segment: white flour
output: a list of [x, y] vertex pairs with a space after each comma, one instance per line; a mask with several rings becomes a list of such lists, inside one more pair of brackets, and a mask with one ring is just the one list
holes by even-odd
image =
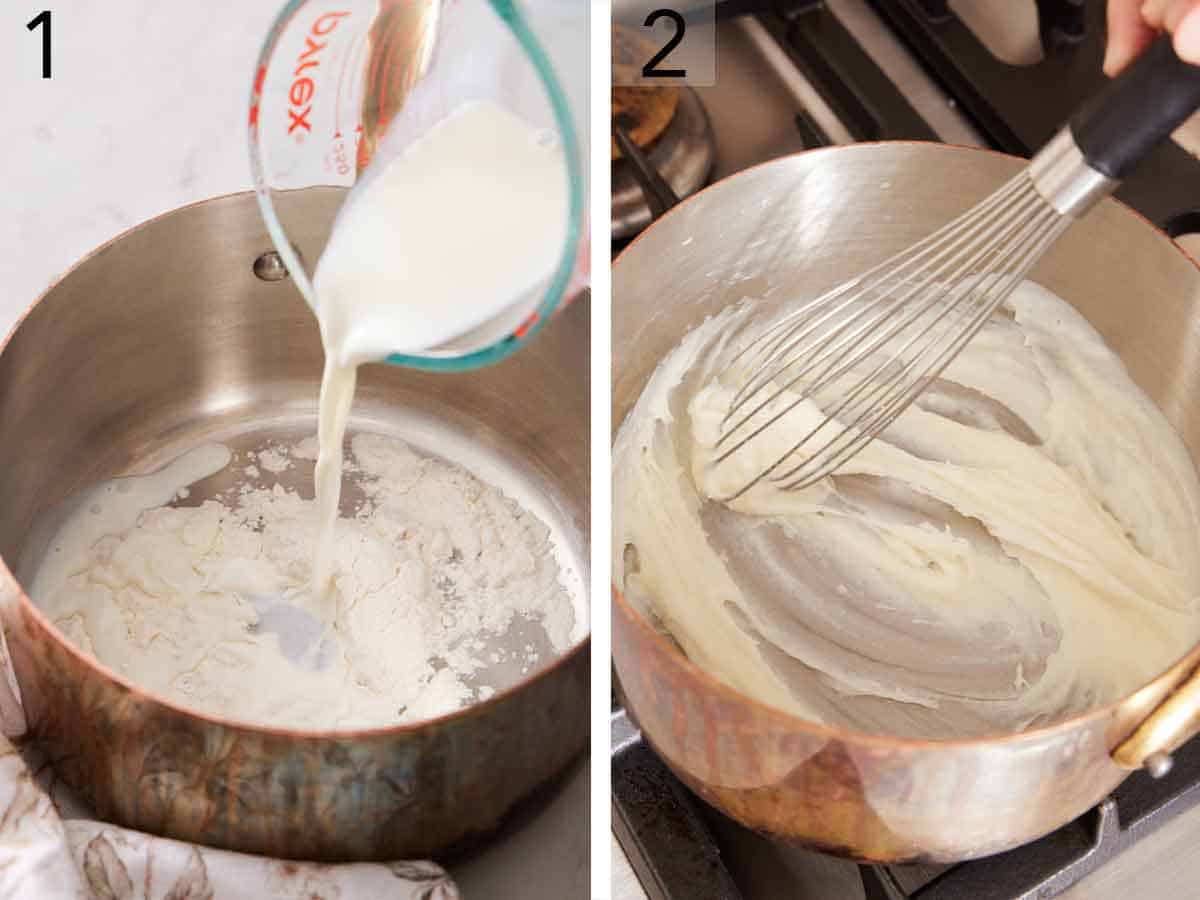
[[[580, 593], [571, 589], [574, 573], [559, 568], [547, 526], [505, 495], [454, 464], [417, 454], [400, 440], [362, 432], [353, 437], [350, 471], [363, 496], [355, 516], [337, 518], [333, 540], [334, 584], [341, 616], [324, 651], [328, 664], [318, 672], [296, 666], [285, 657], [277, 634], [266, 629], [280, 600], [306, 607], [318, 521], [313, 503], [264, 475], [215, 500], [195, 506], [167, 506], [186, 487], [231, 464], [231, 453], [219, 444], [198, 448], [153, 475], [110, 481], [91, 490], [57, 534], [30, 591], [35, 601], [82, 648], [138, 685], [177, 703], [220, 717], [287, 727], [323, 729], [382, 726], [440, 715], [508, 686], [552, 653], [564, 651], [587, 630]], [[263, 468], [283, 470], [314, 458], [313, 439], [291, 447], [275, 444], [251, 456]]]

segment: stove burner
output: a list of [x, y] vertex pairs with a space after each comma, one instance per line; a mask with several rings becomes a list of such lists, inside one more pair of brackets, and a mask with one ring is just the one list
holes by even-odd
[[[659, 137], [671, 122], [679, 103], [679, 88], [666, 86], [613, 87], [611, 94], [611, 115], [613, 123], [619, 123], [637, 146], [644, 149]], [[611, 142], [611, 156], [613, 160], [619, 159], [622, 155], [615, 136]]]
[[[680, 88], [678, 92], [676, 109], [662, 133], [645, 148], [648, 162], [680, 198], [691, 195], [705, 185], [715, 161], [715, 142], [707, 114], [696, 93], [691, 88]], [[622, 158], [613, 160], [612, 177], [612, 240], [617, 241], [631, 237], [649, 225], [654, 217], [630, 160]]]

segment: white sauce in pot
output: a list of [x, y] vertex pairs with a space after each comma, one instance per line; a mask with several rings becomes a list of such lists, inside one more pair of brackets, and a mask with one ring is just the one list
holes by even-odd
[[734, 390], [715, 378], [738, 347], [725, 337], [752, 314], [751, 303], [729, 310], [697, 327], [664, 359], [620, 430], [614, 450], [614, 578], [630, 598], [659, 620], [698, 665], [752, 696], [809, 719], [885, 734], [936, 738], [993, 735], [1049, 723], [1115, 699], [1155, 677], [1200, 640], [1200, 482], [1182, 441], [1087, 322], [1068, 304], [1035, 284], [1025, 283], [967, 348], [933, 389], [833, 477], [799, 492], [785, 492], [765, 480], [732, 503], [721, 502], [824, 418], [810, 401], [719, 466], [713, 448]]

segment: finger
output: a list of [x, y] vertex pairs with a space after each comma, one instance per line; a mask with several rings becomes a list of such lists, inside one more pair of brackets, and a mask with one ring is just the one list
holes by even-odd
[[1140, 0], [1109, 0], [1107, 8], [1107, 25], [1108, 37], [1103, 69], [1107, 75], [1114, 76], [1150, 44], [1156, 32], [1144, 21]]
[[1141, 17], [1147, 25], [1156, 30], [1161, 30], [1164, 26], [1166, 11], [1172, 0], [1146, 0], [1141, 4], [1140, 12]]
[[1173, 33], [1181, 24], [1185, 16], [1192, 10], [1200, 6], [1200, 0], [1170, 0], [1163, 14], [1162, 23], [1164, 28]]
[[1200, 3], [1196, 3], [1182, 18], [1175, 29], [1173, 39], [1176, 53], [1183, 61], [1200, 66]]

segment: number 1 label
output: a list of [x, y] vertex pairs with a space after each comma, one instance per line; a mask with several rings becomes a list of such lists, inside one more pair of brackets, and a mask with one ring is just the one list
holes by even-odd
[[42, 31], [42, 69], [41, 78], [46, 79], [51, 79], [51, 10], [44, 10], [26, 24], [27, 29], [32, 32], [41, 27]]

